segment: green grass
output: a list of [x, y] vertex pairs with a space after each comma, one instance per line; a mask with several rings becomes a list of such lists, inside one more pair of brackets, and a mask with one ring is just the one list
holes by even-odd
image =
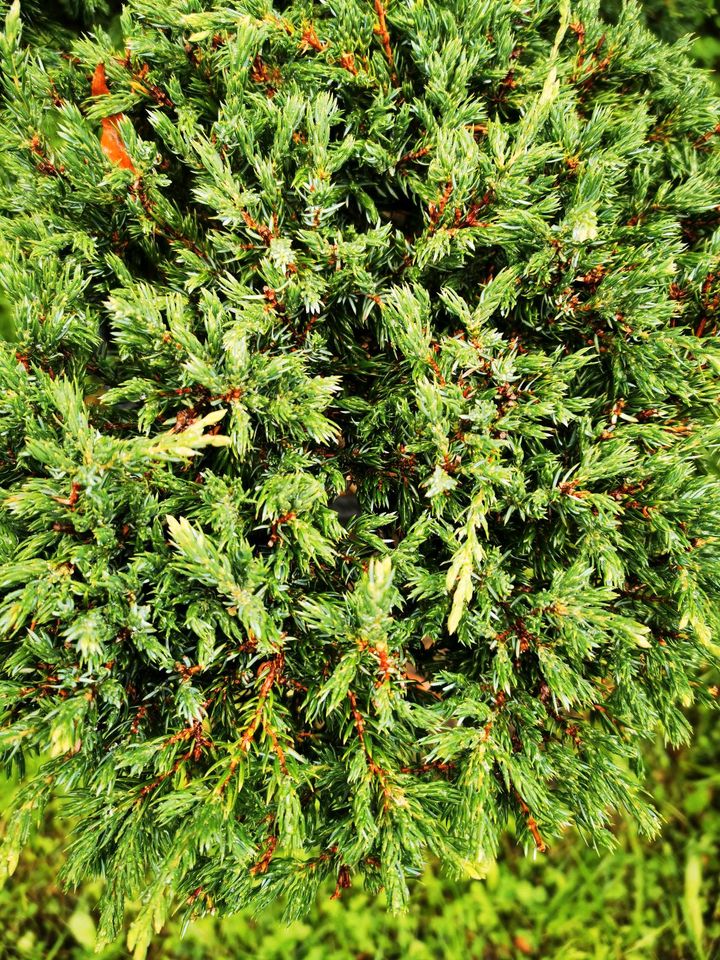
[[[670, 754], [658, 749], [651, 755], [649, 786], [666, 821], [662, 837], [651, 845], [641, 840], [627, 823], [618, 825], [618, 851], [600, 856], [571, 836], [541, 859], [525, 858], [510, 846], [485, 881], [450, 882], [430, 871], [415, 883], [411, 911], [397, 918], [387, 914], [382, 902], [357, 889], [346, 891], [341, 901], [329, 900], [330, 888], [318, 901], [308, 919], [285, 927], [278, 908], [255, 918], [245, 913], [220, 921], [209, 917], [192, 925], [183, 939], [177, 923], [158, 936], [149, 955], [156, 960], [221, 960], [243, 958], [266, 960], [485, 960], [532, 957], [554, 960], [709, 960], [720, 957], [720, 771], [717, 765], [720, 728], [715, 717], [705, 717], [693, 749]], [[90, 956], [110, 960], [129, 956], [122, 941], [94, 955], [94, 909], [101, 886], [95, 883], [72, 895], [59, 889], [54, 879], [62, 860], [63, 836], [60, 822], [54, 819], [23, 857], [16, 874], [0, 894], [0, 957], [4, 960], [89, 960]], [[2, 791], [6, 800], [11, 788], [6, 784]]]

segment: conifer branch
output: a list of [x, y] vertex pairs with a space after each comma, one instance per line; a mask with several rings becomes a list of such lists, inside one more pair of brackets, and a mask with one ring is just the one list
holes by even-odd
[[183, 0], [125, 0], [120, 51], [98, 30], [72, 39], [34, 0], [9, 5], [0, 43], [0, 758], [25, 777], [0, 850], [0, 873], [11, 872], [53, 789], [67, 793], [74, 817], [67, 878], [108, 877], [100, 924], [106, 939], [117, 935], [127, 899], [144, 901], [129, 937], [139, 958], [172, 908], [224, 913], [283, 897], [292, 915], [305, 911], [321, 880], [335, 883], [334, 897], [363, 875], [399, 910], [428, 856], [476, 877], [497, 852], [510, 822], [521, 841], [542, 853], [571, 824], [597, 845], [612, 842], [611, 817], [622, 806], [648, 835], [659, 826], [637, 775], [644, 741], [658, 730], [674, 745], [691, 736], [684, 710], [692, 702], [718, 703], [717, 684], [699, 680], [720, 658], [720, 387], [719, 312], [720, 141], [715, 93], [682, 52], [650, 36], [632, 6], [611, 21], [589, 5], [543, 0], [521, 17], [513, 0], [400, 4], [346, 0], [311, 12], [291, 0], [281, 14], [250, 15], [237, 0], [190, 6]]

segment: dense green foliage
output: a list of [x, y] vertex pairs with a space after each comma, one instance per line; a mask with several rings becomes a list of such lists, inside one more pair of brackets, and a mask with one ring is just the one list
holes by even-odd
[[595, 3], [442, 0], [266, 4], [263, 0], [130, 0], [121, 18], [122, 50], [102, 31], [75, 42], [71, 53], [22, 43], [19, 7], [11, 6], [1, 47], [3, 82], [0, 134], [0, 286], [6, 339], [0, 346], [0, 488], [0, 753], [21, 774], [28, 753], [46, 758], [18, 794], [3, 850], [8, 873], [53, 790], [64, 794], [77, 827], [65, 873], [70, 882], [105, 873], [101, 934], [110, 940], [121, 927], [125, 897], [144, 896], [130, 938], [139, 956], [176, 901], [195, 914], [284, 898], [290, 915], [302, 912], [328, 878], [340, 891], [359, 873], [397, 909], [429, 855], [459, 873], [482, 874], [513, 820], [521, 844], [541, 850], [570, 823], [593, 845], [612, 843], [611, 811], [626, 808], [647, 834], [658, 822], [637, 788], [642, 740], [659, 728], [672, 744], [688, 738], [682, 706], [712, 700], [699, 669], [718, 655], [720, 482], [710, 466], [718, 445], [720, 271], [718, 105], [708, 80], [646, 30], [634, 6], [609, 25]]
[[[284, 926], [278, 908], [270, 908], [254, 918], [247, 910], [230, 919], [206, 918], [190, 926], [184, 937], [176, 920], [153, 941], [148, 960], [233, 960], [239, 956], [262, 960], [522, 960], [526, 957], [567, 960], [713, 960], [720, 946], [720, 776], [717, 766], [720, 728], [707, 714], [692, 749], [666, 755], [661, 749], [651, 749], [652, 789], [665, 823], [661, 838], [650, 844], [640, 841], [630, 823], [618, 825], [618, 848], [602, 859], [570, 835], [542, 859], [522, 858], [508, 841], [503, 847], [500, 861], [484, 881], [453, 882], [430, 870], [412, 885], [412, 910], [401, 916], [389, 914], [381, 901], [360, 889], [346, 890], [340, 900], [331, 900], [332, 884], [324, 886], [309, 918]], [[95, 907], [102, 887], [96, 883], [85, 885], [77, 896], [57, 889], [56, 876], [62, 858], [64, 824], [51, 821], [23, 855], [16, 874], [0, 894], [0, 953], [8, 960], [92, 960], [95, 937]], [[103, 950], [97, 960], [119, 960], [127, 956], [122, 939]]]

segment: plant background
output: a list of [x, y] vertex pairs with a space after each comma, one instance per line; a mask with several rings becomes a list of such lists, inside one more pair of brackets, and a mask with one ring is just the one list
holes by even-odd
[[[667, 753], [659, 743], [648, 758], [648, 785], [666, 822], [661, 838], [651, 844], [641, 841], [628, 823], [617, 823], [618, 850], [601, 856], [572, 834], [540, 859], [525, 858], [509, 836], [503, 856], [485, 881], [449, 882], [431, 869], [414, 883], [411, 910], [398, 918], [387, 913], [382, 902], [355, 888], [345, 891], [342, 900], [330, 900], [331, 886], [323, 892], [306, 920], [285, 927], [276, 908], [254, 918], [245, 912], [221, 921], [209, 918], [196, 922], [182, 939], [180, 926], [171, 924], [153, 943], [148, 960], [440, 960], [520, 960], [529, 956], [546, 960], [715, 960], [720, 954], [720, 727], [715, 716], [696, 717], [698, 732], [692, 749]], [[129, 956], [122, 941], [96, 955], [93, 951], [95, 935], [93, 912], [100, 885], [87, 885], [76, 894], [65, 893], [55, 884], [64, 842], [62, 825], [53, 819], [22, 858], [16, 875], [0, 894], [0, 956], [5, 960], [120, 960]], [[6, 803], [12, 788], [5, 783], [0, 793]]]
[[[179, 924], [170, 924], [150, 947], [149, 960], [227, 960], [244, 957], [265, 960], [513, 960], [529, 956], [549, 960], [720, 960], [720, 724], [716, 715], [696, 716], [697, 734], [692, 748], [670, 753], [659, 742], [648, 758], [648, 786], [666, 823], [661, 837], [653, 843], [641, 842], [631, 824], [621, 821], [616, 824], [617, 850], [601, 856], [572, 834], [541, 858], [525, 858], [509, 836], [500, 860], [484, 881], [453, 882], [431, 868], [413, 883], [412, 910], [398, 918], [388, 914], [381, 899], [372, 899], [360, 887], [345, 891], [342, 900], [330, 900], [331, 887], [322, 893], [306, 920], [284, 926], [279, 907], [255, 917], [243, 912], [221, 921], [209, 917], [190, 927], [183, 937]], [[63, 822], [53, 816], [22, 858], [16, 874], [0, 893], [0, 960], [118, 960], [129, 956], [122, 940], [96, 955], [94, 908], [100, 892], [99, 882], [70, 893], [56, 883], [66, 841]], [[697, 37], [691, 50], [701, 66], [714, 71], [720, 88], [720, 3], [712, 0], [646, 0], [643, 4], [650, 26], [670, 41], [691, 31]], [[46, 16], [76, 31], [100, 17], [112, 26], [118, 0], [34, 0], [39, 27]], [[14, 784], [0, 778], [0, 818], [13, 793]], [[611, 17], [620, 0], [607, 0], [602, 10]]]

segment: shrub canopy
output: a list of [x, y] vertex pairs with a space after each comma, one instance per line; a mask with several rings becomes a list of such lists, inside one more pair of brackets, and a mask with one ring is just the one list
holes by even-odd
[[104, 873], [103, 936], [115, 935], [126, 895], [145, 897], [131, 939], [139, 955], [175, 901], [199, 912], [286, 896], [290, 913], [305, 909], [322, 878], [334, 876], [339, 891], [360, 873], [402, 907], [409, 878], [431, 854], [455, 870], [480, 873], [511, 819], [522, 844], [541, 849], [571, 822], [593, 844], [609, 843], [612, 811], [626, 807], [648, 832], [656, 820], [638, 790], [640, 742], [659, 727], [673, 744], [688, 737], [681, 707], [710, 697], [699, 670], [718, 655], [720, 486], [711, 461], [718, 443], [720, 255], [718, 107], [707, 78], [647, 31], [631, 5], [614, 25], [602, 22], [597, 2], [438, 0], [337, 0], [270, 4], [262, 0], [129, 0], [122, 16], [123, 49], [99, 29], [67, 50], [23, 45], [19, 8], [9, 9], [4, 37], [0, 129], [1, 453], [0, 752], [10, 766], [40, 753], [8, 827], [3, 864], [9, 870], [51, 790], [65, 795], [76, 826], [65, 878]]

